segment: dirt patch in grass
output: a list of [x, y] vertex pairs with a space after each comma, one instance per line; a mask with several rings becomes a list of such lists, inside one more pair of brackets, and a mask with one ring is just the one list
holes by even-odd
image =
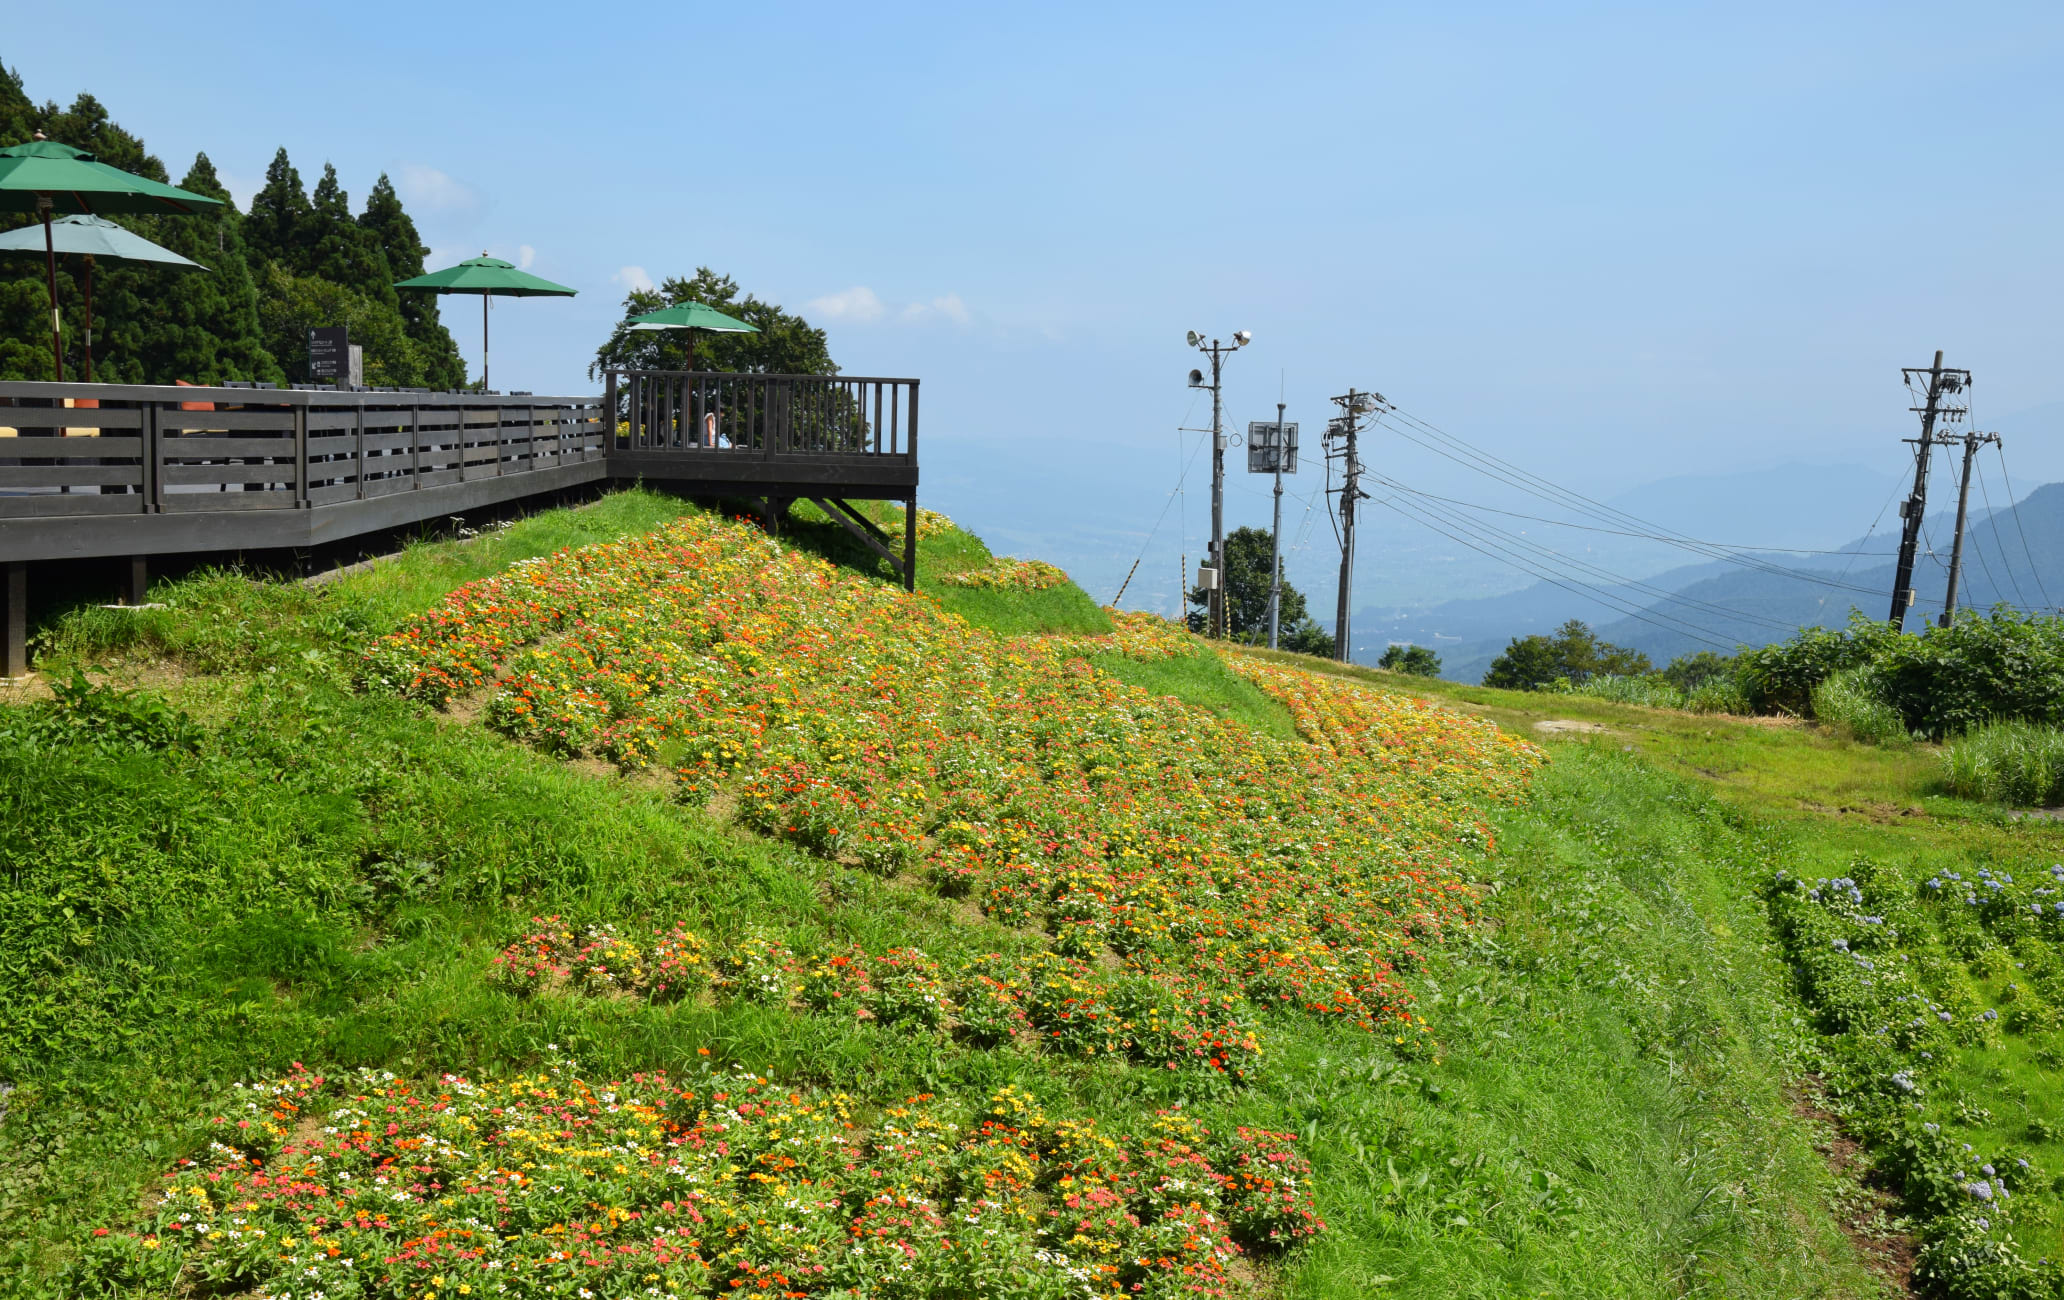
[[1587, 721], [1562, 719], [1539, 720], [1532, 724], [1532, 729], [1544, 735], [1591, 734], [1610, 734], [1610, 729], [1603, 724]]
[[1844, 1193], [1832, 1208], [1841, 1229], [1892, 1295], [1919, 1296], [1913, 1275], [1918, 1253], [1918, 1241], [1901, 1227], [1897, 1198], [1888, 1190], [1874, 1183], [1872, 1167], [1861, 1145], [1842, 1130], [1839, 1119], [1820, 1105], [1814, 1095], [1817, 1080], [1808, 1079], [1788, 1093], [1792, 1112], [1821, 1135], [1814, 1148], [1825, 1159]]

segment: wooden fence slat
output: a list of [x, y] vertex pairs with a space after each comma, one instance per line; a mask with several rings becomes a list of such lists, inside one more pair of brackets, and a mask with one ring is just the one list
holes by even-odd
[[0, 489], [10, 488], [84, 486], [142, 486], [142, 466], [132, 464], [111, 466], [91, 465], [49, 466], [0, 466]]

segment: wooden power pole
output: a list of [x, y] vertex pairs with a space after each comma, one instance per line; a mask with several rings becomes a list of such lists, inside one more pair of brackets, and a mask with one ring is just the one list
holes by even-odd
[[1948, 628], [1953, 621], [1964, 543], [1968, 498], [1973, 462], [1977, 448], [1988, 443], [1999, 444], [1999, 434], [1968, 431], [1961, 438], [1964, 448], [1955, 530], [1944, 605], [1938, 626]]
[[1329, 421], [1325, 437], [1329, 457], [1343, 461], [1344, 483], [1340, 490], [1341, 560], [1336, 612], [1336, 658], [1343, 663], [1351, 661], [1351, 608], [1355, 533], [1355, 511], [1357, 500], [1369, 498], [1358, 486], [1362, 468], [1358, 453], [1358, 437], [1364, 417], [1389, 406], [1380, 394], [1350, 389], [1346, 394], [1330, 398], [1343, 412]]
[[1902, 373], [1911, 392], [1923, 376], [1927, 382], [1924, 405], [1909, 408], [1922, 416], [1921, 437], [1907, 440], [1915, 445], [1915, 474], [1912, 492], [1900, 509], [1903, 529], [1888, 620], [1896, 630], [1902, 630], [1907, 609], [1913, 602], [1912, 578], [1926, 506], [1927, 479], [1934, 446], [1956, 438], [1937, 438], [1937, 422], [1960, 422], [1968, 408], [1968, 400], [1958, 397], [1968, 391], [1971, 379], [1969, 370], [1947, 369], [1942, 364], [1943, 354], [1939, 349], [1930, 368], [1904, 368]]

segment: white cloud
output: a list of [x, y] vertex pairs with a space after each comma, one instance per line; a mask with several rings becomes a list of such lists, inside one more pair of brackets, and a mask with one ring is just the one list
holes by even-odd
[[650, 291], [656, 287], [643, 266], [627, 265], [622, 267], [611, 277], [612, 281], [621, 285], [628, 290], [639, 291]]
[[901, 314], [904, 320], [915, 322], [935, 315], [944, 317], [959, 325], [967, 325], [972, 318], [959, 294], [950, 293], [922, 303], [912, 303], [905, 307]]
[[405, 164], [400, 169], [397, 189], [407, 204], [439, 213], [455, 213], [473, 210], [479, 206], [479, 198], [472, 189], [438, 169], [419, 164]]
[[834, 320], [869, 322], [891, 315], [908, 324], [936, 318], [943, 318], [963, 327], [971, 322], [971, 312], [957, 293], [950, 293], [925, 301], [911, 302], [896, 308], [885, 302], [872, 290], [864, 285], [850, 288], [816, 298], [805, 304], [805, 309], [813, 316]]
[[871, 289], [864, 286], [857, 286], [814, 299], [806, 304], [806, 310], [818, 316], [838, 320], [872, 321], [883, 315], [885, 308], [881, 300]]
[[518, 268], [528, 270], [533, 264], [536, 257], [536, 250], [531, 246], [526, 244], [519, 246]]

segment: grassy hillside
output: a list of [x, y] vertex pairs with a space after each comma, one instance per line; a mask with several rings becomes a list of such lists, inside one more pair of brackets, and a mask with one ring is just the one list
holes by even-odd
[[926, 590], [906, 597], [804, 517], [785, 545], [664, 498], [632, 492], [469, 541], [432, 545], [318, 588], [211, 575], [153, 590], [165, 610], [68, 616], [47, 630], [46, 689], [0, 710], [1, 953], [17, 995], [1, 1002], [0, 1268], [27, 1294], [304, 1294], [569, 1294], [1067, 1294], [1865, 1295], [1877, 1287], [1831, 1209], [1842, 1196], [1785, 1088], [1811, 1055], [1761, 903], [1742, 887], [1769, 845], [1696, 785], [1612, 748], [1562, 748], [1554, 761], [1449, 708], [1212, 650], [1147, 619], [1112, 620], [1077, 591], [933, 518], [920, 531]]
[[[1921, 1251], [1918, 1282], [1928, 1293], [1976, 1296], [2054, 1295], [2064, 1280], [2054, 1261], [2064, 1257], [2064, 1014], [2064, 829], [2047, 815], [2028, 816], [1952, 795], [1940, 747], [1923, 744], [1880, 749], [1801, 723], [1699, 716], [1560, 695], [1516, 693], [1421, 681], [1415, 687], [1525, 734], [1574, 723], [1594, 730], [1563, 732], [1554, 752], [1672, 771], [1704, 788], [1758, 849], [1743, 858], [1733, 893], [1757, 895], [1810, 1035], [1805, 1052], [1821, 1100], [1865, 1146], [1875, 1182], [1892, 1193]], [[1396, 683], [1387, 673], [1347, 668], [1342, 678]]]

